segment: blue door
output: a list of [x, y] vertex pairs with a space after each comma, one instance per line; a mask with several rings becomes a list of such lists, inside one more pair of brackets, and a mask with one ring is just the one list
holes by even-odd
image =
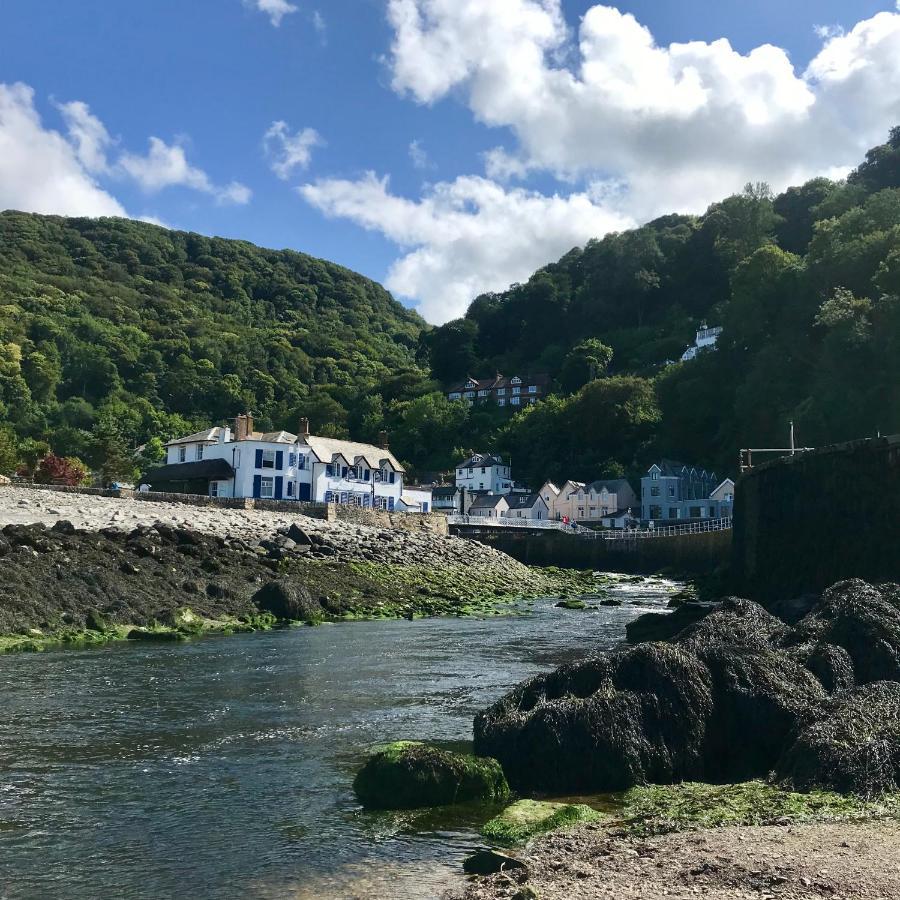
[[307, 502], [311, 501], [311, 485], [302, 483], [298, 485], [298, 501]]

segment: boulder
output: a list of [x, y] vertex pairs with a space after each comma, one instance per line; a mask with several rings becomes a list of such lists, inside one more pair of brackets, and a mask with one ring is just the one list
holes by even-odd
[[790, 652], [797, 661], [815, 675], [828, 693], [832, 694], [853, 688], [856, 684], [852, 659], [844, 648], [825, 643], [799, 645]]
[[604, 818], [603, 814], [583, 804], [573, 804], [523, 799], [506, 808], [503, 812], [486, 823], [482, 830], [482, 834], [496, 844], [511, 846], [524, 843], [539, 834], [582, 823], [594, 821]]
[[418, 742], [401, 741], [387, 745], [370, 756], [354, 780], [354, 791], [363, 807], [379, 809], [404, 809], [447, 805], [474, 800], [503, 800], [509, 795], [509, 788], [497, 760], [454, 753]]
[[787, 787], [804, 792], [818, 788], [859, 795], [869, 798], [900, 790], [900, 685], [896, 682], [875, 682], [828, 700], [812, 712], [797, 732], [792, 744], [777, 764], [776, 775]]
[[769, 649], [786, 629], [785, 624], [769, 613], [760, 605], [752, 601], [731, 597], [723, 600], [715, 610], [677, 636], [676, 641], [682, 646], [695, 652], [717, 644], [761, 650]]
[[587, 604], [583, 599], [575, 598], [568, 598], [559, 601], [554, 605], [558, 608], [570, 610], [584, 610], [587, 608]]
[[11, 482], [10, 478], [4, 475], [0, 475], [0, 485], [7, 485], [11, 484]]
[[294, 522], [288, 529], [286, 536], [294, 542], [298, 546], [310, 546], [313, 542], [311, 538], [307, 532]]
[[895, 604], [891, 585], [880, 590], [858, 579], [838, 583], [825, 591], [818, 605], [791, 630], [783, 642], [787, 645], [811, 642], [835, 645], [844, 649], [852, 661], [856, 681], [860, 684], [883, 680], [900, 681], [900, 609]]
[[68, 536], [74, 535], [76, 533], [76, 529], [72, 522], [67, 520], [59, 520], [52, 526], [51, 531], [56, 533]]
[[302, 621], [312, 623], [322, 621], [323, 611], [318, 601], [313, 598], [304, 586], [285, 579], [280, 579], [268, 583], [253, 595], [251, 602], [262, 612], [269, 612], [278, 619], [292, 621]]
[[706, 721], [713, 708], [713, 686], [708, 670], [693, 654], [669, 644], [645, 644], [540, 675], [521, 685], [475, 718], [475, 752], [499, 759], [514, 789], [552, 793], [617, 791], [639, 783], [698, 779], [703, 777]]
[[666, 641], [672, 639], [686, 628], [703, 619], [713, 611], [714, 607], [708, 604], [688, 602], [678, 606], [671, 612], [659, 613], [655, 612], [645, 613], [626, 624], [626, 638], [631, 645], [647, 641]]
[[506, 853], [492, 849], [484, 849], [475, 852], [465, 859], [463, 863], [463, 869], [466, 874], [486, 876], [512, 870], [520, 870], [527, 874], [527, 867], [524, 862]]

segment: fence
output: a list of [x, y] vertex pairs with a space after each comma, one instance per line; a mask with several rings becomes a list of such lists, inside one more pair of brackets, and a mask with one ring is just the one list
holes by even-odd
[[528, 529], [547, 529], [567, 532], [586, 538], [604, 540], [635, 540], [730, 530], [732, 526], [732, 518], [719, 518], [668, 526], [634, 529], [597, 530], [550, 520], [525, 519], [463, 515], [447, 516], [450, 525]]

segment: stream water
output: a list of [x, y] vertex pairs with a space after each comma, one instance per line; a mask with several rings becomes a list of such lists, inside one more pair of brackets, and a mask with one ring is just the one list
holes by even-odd
[[643, 611], [664, 607], [674, 583], [649, 578], [642, 583], [620, 582], [609, 591], [625, 603], [591, 612], [556, 609], [552, 599], [524, 605], [513, 615], [487, 619], [435, 619], [351, 623], [200, 640], [176, 646], [112, 645], [100, 649], [0, 656], [0, 900], [16, 898], [397, 898], [432, 898], [460, 883], [460, 861], [480, 843], [477, 829], [492, 812], [481, 807], [420, 813], [366, 813], [353, 800], [352, 778], [371, 745], [388, 740], [417, 738], [451, 743], [471, 741], [473, 715], [527, 676], [621, 642], [626, 622]]

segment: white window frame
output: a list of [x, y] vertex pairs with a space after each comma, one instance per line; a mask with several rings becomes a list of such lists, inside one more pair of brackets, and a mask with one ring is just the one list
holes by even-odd
[[516, 406], [520, 405], [520, 397], [516, 396], [515, 396], [510, 399], [510, 401], [511, 405], [515, 405]]
[[221, 496], [220, 492], [221, 488], [220, 482], [216, 481], [211, 481], [209, 484], [209, 497], [217, 497]]
[[[260, 484], [260, 497], [263, 499], [274, 499], [275, 480], [274, 476], [270, 476], [266, 477], [261, 477]], [[268, 488], [268, 493], [266, 492]]]
[[200, 461], [203, 459], [204, 453], [204, 444], [198, 444], [195, 450], [195, 460]]
[[178, 460], [181, 464], [186, 461], [187, 453], [187, 449], [184, 445], [178, 448]]
[[529, 385], [528, 388], [528, 393], [531, 394], [536, 394], [538, 389], [536, 385]]
[[276, 465], [276, 451], [271, 449], [263, 449], [262, 453], [261, 468], [266, 469], [275, 469]]

